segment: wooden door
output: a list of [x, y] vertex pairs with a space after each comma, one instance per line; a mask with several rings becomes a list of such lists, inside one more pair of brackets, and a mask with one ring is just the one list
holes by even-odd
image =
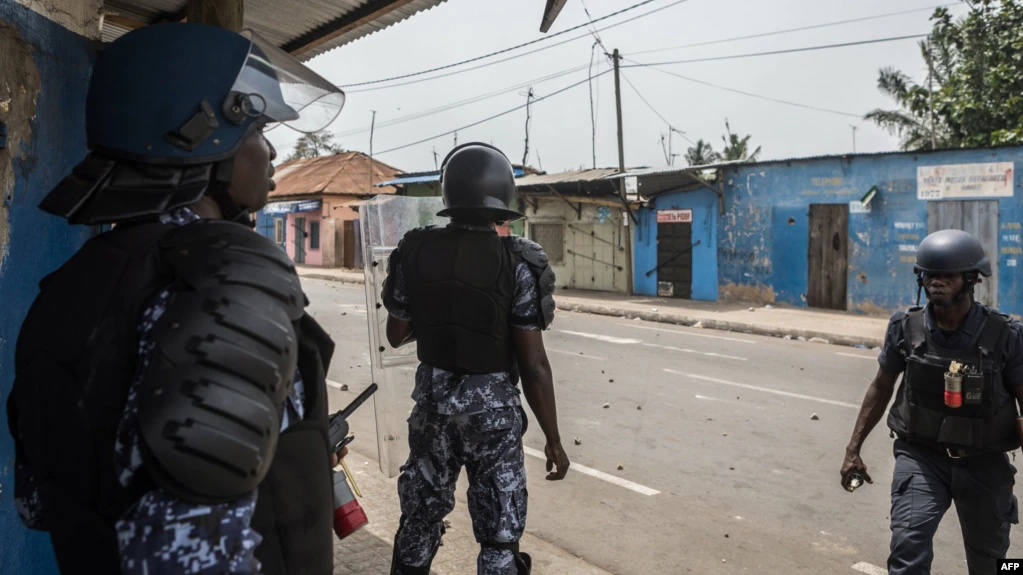
[[656, 275], [658, 287], [658, 296], [691, 299], [692, 277], [692, 224], [687, 222], [662, 222], [657, 224], [657, 266]]
[[297, 217], [295, 219], [295, 237], [294, 241], [295, 249], [294, 262], [300, 264], [305, 263], [306, 243], [306, 239], [307, 235], [305, 225], [306, 227], [306, 219]]
[[848, 235], [848, 204], [811, 204], [809, 215], [808, 280], [807, 303], [812, 307], [841, 310], [847, 310]]
[[342, 267], [349, 269], [355, 269], [355, 220], [345, 220], [343, 223], [343, 235], [342, 242], [343, 256]]
[[992, 264], [992, 277], [982, 278], [982, 282], [975, 287], [975, 300], [991, 307], [997, 307], [998, 303], [998, 215], [998, 200], [970, 200], [966, 201], [928, 201], [928, 234], [944, 229], [958, 229], [972, 234], [980, 240], [987, 255]]

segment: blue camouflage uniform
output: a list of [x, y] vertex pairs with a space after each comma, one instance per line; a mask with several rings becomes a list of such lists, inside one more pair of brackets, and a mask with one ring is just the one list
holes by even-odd
[[[527, 424], [517, 385], [519, 376], [515, 371], [484, 374], [459, 375], [421, 363], [416, 372], [413, 396], [415, 406], [408, 421], [410, 454], [397, 483], [404, 522], [396, 543], [402, 564], [412, 567], [425, 566], [435, 554], [443, 533], [443, 519], [454, 509], [456, 483], [462, 467], [466, 468], [469, 480], [468, 503], [475, 537], [479, 542], [510, 543], [518, 542], [524, 531], [527, 507], [527, 495], [522, 436]], [[515, 270], [516, 287], [509, 319], [514, 329], [541, 330], [538, 280], [525, 262], [519, 262]], [[507, 575], [515, 572], [513, 551], [484, 546], [477, 558], [478, 575]], [[393, 301], [387, 308], [390, 315], [400, 320], [411, 321], [402, 266], [391, 264], [395, 270]], [[479, 230], [491, 230], [452, 222], [451, 226]]]
[[[961, 526], [970, 575], [994, 573], [996, 559], [1005, 557], [1009, 547], [1010, 524], [1018, 523], [1017, 500], [1013, 493], [1015, 469], [1006, 453], [991, 453], [956, 459], [951, 458], [944, 450], [899, 438], [894, 443], [895, 464], [891, 489], [892, 505], [890, 514], [892, 537], [888, 565], [889, 575], [929, 575], [933, 556], [932, 541], [943, 515], [954, 501]], [[959, 330], [951, 333], [941, 330], [934, 321], [930, 307], [925, 308], [925, 326], [936, 345], [955, 351], [968, 349], [983, 326], [986, 307], [975, 303]], [[1015, 388], [1023, 383], [1023, 327], [1014, 320], [1009, 323], [1009, 332], [1000, 351], [1003, 355], [1003, 387], [993, 390], [1004, 398], [1013, 397]], [[886, 372], [896, 374], [905, 372], [903, 312], [896, 312], [891, 318], [879, 360], [880, 367]]]
[[[211, 505], [189, 503], [178, 499], [163, 489], [157, 488], [146, 493], [126, 511], [116, 525], [122, 570], [125, 575], [192, 574], [217, 575], [226, 573], [252, 575], [260, 574], [260, 566], [253, 553], [263, 538], [249, 527], [256, 506], [256, 490], [234, 501]], [[152, 327], [174, 299], [174, 292], [168, 287], [154, 295], [142, 312], [139, 324], [139, 368], [129, 390], [115, 445], [114, 463], [120, 484], [128, 487], [142, 468], [137, 400], [138, 384], [147, 369], [154, 346], [151, 333]], [[45, 513], [31, 474], [23, 467], [25, 480], [18, 488], [14, 505], [29, 528], [45, 528]], [[281, 431], [304, 417], [303, 386], [300, 374], [297, 370], [282, 420]], [[181, 208], [158, 217], [161, 223], [184, 226], [201, 218], [187, 208]]]

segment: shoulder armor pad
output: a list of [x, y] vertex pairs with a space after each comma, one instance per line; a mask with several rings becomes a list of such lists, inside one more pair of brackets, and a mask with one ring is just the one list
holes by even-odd
[[244, 226], [235, 223], [212, 220], [203, 220], [169, 231], [160, 244], [163, 258], [174, 270], [179, 280], [194, 290], [214, 286], [242, 286], [261, 291], [286, 311], [292, 322], [299, 319], [307, 302], [293, 264], [285, 251], [263, 236]]
[[547, 329], [553, 322], [556, 306], [553, 296], [556, 279], [554, 271], [550, 266], [548, 257], [540, 245], [535, 242], [519, 236], [504, 236], [505, 244], [516, 258], [525, 262], [536, 279], [539, 287], [540, 309], [540, 323], [543, 329]]

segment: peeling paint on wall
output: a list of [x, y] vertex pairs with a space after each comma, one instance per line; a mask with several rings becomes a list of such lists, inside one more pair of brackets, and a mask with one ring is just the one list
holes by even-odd
[[39, 73], [33, 60], [31, 49], [13, 27], [0, 23], [0, 105], [0, 124], [6, 127], [6, 144], [0, 151], [0, 270], [4, 265], [10, 241], [10, 210], [18, 199], [14, 197], [16, 175], [14, 159], [26, 160], [26, 150], [31, 143], [32, 131], [32, 120], [35, 116], [36, 100], [40, 87]]
[[13, 0], [17, 3], [22, 5], [73, 32], [94, 40], [100, 38], [101, 14], [104, 0]]
[[738, 300], [751, 302], [761, 304], [776, 303], [776, 296], [774, 290], [771, 286], [729, 283], [721, 284], [720, 291], [722, 300]]

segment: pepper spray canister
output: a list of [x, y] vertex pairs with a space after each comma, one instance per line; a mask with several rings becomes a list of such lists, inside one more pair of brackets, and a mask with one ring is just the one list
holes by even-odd
[[961, 373], [963, 365], [953, 361], [950, 366], [949, 370], [944, 375], [944, 402], [947, 407], [954, 408], [958, 408], [962, 406], [963, 399], [962, 394], [963, 374]]

